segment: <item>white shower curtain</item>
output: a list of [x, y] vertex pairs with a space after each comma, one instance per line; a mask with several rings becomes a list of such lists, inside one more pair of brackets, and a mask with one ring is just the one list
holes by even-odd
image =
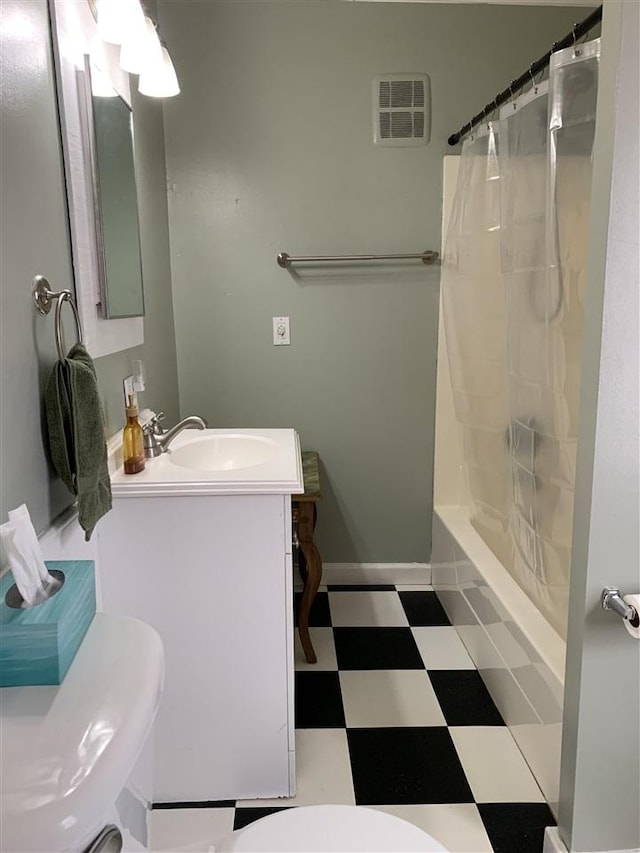
[[485, 125], [465, 142], [444, 253], [442, 281], [446, 336], [456, 414], [460, 423], [472, 506], [472, 523], [522, 587], [561, 634], [565, 633], [568, 601], [583, 315], [584, 284], [591, 183], [591, 157], [594, 129], [600, 44], [598, 40], [558, 52], [551, 59], [549, 79], [501, 109], [498, 120]]

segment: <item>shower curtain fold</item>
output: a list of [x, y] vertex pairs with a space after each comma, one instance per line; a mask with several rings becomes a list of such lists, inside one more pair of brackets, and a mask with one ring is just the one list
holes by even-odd
[[442, 285], [445, 328], [455, 410], [461, 429], [473, 525], [561, 635], [566, 629], [573, 507], [585, 273], [591, 180], [591, 161], [596, 105], [599, 40], [553, 54], [548, 80], [501, 109], [499, 117], [464, 143], [443, 260]]

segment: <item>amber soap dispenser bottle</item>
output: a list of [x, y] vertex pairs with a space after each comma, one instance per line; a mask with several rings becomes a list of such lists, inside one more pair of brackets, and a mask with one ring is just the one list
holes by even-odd
[[141, 472], [145, 467], [145, 461], [143, 439], [143, 431], [138, 421], [138, 409], [134, 395], [128, 395], [128, 404], [125, 410], [127, 418], [127, 422], [124, 428], [123, 435], [123, 450], [124, 474], [135, 474]]

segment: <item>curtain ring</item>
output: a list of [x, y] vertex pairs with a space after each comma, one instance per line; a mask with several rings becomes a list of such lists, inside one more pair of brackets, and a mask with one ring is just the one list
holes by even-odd
[[536, 83], [535, 76], [533, 73], [533, 68], [535, 64], [534, 62], [530, 67], [529, 71], [529, 75], [534, 89], [534, 94], [538, 94], [540, 84], [544, 75], [544, 68], [540, 69], [540, 75], [538, 80]]
[[515, 97], [516, 97], [514, 93], [513, 88], [515, 81], [511, 81], [508, 88], [512, 102], [512, 104], [514, 111], [518, 108], [515, 102]]
[[573, 35], [573, 56], [574, 58], [578, 57], [582, 55], [582, 49], [578, 49], [578, 42], [576, 34], [576, 29], [579, 25], [576, 24], [572, 33]]

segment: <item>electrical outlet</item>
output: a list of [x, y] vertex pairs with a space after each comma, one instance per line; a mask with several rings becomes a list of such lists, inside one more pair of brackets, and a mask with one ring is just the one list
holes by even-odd
[[290, 317], [273, 317], [273, 345], [290, 345]]

